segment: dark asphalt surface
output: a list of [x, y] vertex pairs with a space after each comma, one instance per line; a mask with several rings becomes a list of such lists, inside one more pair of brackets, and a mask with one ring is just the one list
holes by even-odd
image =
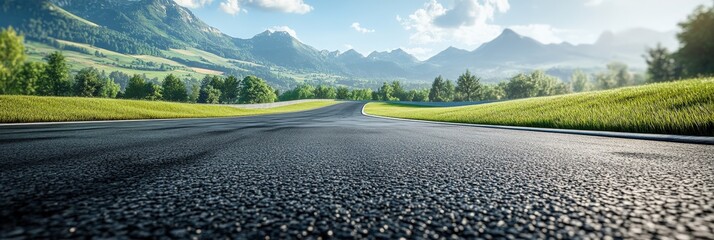
[[714, 146], [433, 124], [373, 118], [360, 115], [361, 103], [345, 103], [312, 111], [259, 117], [0, 127], [0, 204], [1, 238], [81, 238], [88, 237], [153, 238], [328, 238], [546, 238], [714, 238]]

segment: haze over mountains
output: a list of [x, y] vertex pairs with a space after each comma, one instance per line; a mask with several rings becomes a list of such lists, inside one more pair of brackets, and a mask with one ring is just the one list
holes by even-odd
[[[296, 74], [320, 74], [340, 78], [363, 79], [395, 79], [421, 81], [429, 81], [439, 74], [452, 79], [468, 68], [487, 79], [502, 79], [517, 72], [538, 69], [585, 69], [602, 68], [610, 61], [620, 61], [640, 69], [645, 65], [641, 57], [647, 47], [660, 43], [671, 48], [678, 46], [673, 32], [662, 33], [646, 29], [634, 29], [617, 33], [605, 32], [595, 44], [572, 45], [568, 43], [554, 44], [543, 44], [531, 38], [523, 36], [507, 28], [501, 35], [473, 50], [449, 48], [422, 62], [402, 49], [383, 52], [372, 52], [366, 56], [353, 50], [343, 52], [323, 50], [303, 43], [286, 32], [274, 31], [265, 31], [249, 39], [234, 38], [205, 23], [189, 10], [169, 0], [1, 0], [0, 26], [6, 27], [11, 25], [26, 35], [27, 40], [49, 43], [59, 40], [88, 44], [99, 48], [132, 55], [150, 55], [170, 59], [187, 65], [238, 75], [256, 74], [282, 86]], [[198, 61], [172, 57], [168, 50], [190, 48], [199, 49], [229, 59], [229, 64], [219, 64], [202, 60]]]

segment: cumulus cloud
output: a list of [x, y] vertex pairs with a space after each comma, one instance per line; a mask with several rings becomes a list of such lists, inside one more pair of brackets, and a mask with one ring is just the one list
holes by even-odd
[[502, 28], [491, 23], [496, 12], [504, 13], [509, 10], [510, 6], [507, 0], [457, 0], [453, 9], [447, 9], [441, 4], [435, 0], [430, 0], [412, 14], [405, 18], [398, 16], [396, 18], [406, 30], [411, 31], [410, 42], [413, 44], [424, 44], [441, 42], [447, 39], [469, 45], [477, 45], [490, 40], [497, 36], [501, 32]]
[[226, 13], [231, 14], [229, 15], [234, 15], [240, 12], [241, 8], [239, 4], [238, 0], [227, 0], [225, 1], [220, 3], [220, 9]]
[[494, 14], [497, 11], [502, 13], [509, 10], [510, 6], [506, 0], [487, 0], [482, 4], [481, 4], [475, 0], [456, 0], [453, 9], [445, 10], [443, 14], [435, 17], [432, 22], [438, 26], [448, 28], [457, 28], [463, 26], [472, 26], [478, 23], [486, 22], [486, 20], [493, 20]]
[[220, 8], [225, 12], [233, 15], [239, 12], [243, 6], [246, 6], [262, 10], [269, 11], [303, 14], [307, 13], [313, 10], [313, 7], [305, 3], [304, 4], [304, 0], [225, 0], [220, 4]]
[[352, 28], [357, 31], [361, 33], [372, 33], [376, 31], [374, 29], [370, 29], [362, 27], [360, 23], [358, 22], [354, 22], [353, 24], [352, 22], [351, 28]]
[[176, 3], [184, 7], [193, 8], [199, 8], [211, 3], [214, 0], [174, 0]]
[[293, 13], [304, 14], [309, 12], [313, 10], [313, 7], [307, 4], [302, 0], [246, 0], [247, 4], [260, 9], [271, 11], [276, 11], [280, 12]]
[[286, 32], [291, 36], [297, 39], [299, 39], [295, 30], [287, 26], [274, 26], [267, 29], [269, 31], [274, 32], [278, 31], [279, 32]]

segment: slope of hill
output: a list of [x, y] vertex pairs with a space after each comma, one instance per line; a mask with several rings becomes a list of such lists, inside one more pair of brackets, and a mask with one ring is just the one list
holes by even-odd
[[653, 84], [609, 90], [545, 97], [530, 98], [477, 105], [457, 107], [427, 107], [401, 104], [379, 103], [369, 103], [364, 109], [367, 113], [376, 115], [412, 119], [464, 123], [536, 127], [550, 128], [651, 133], [714, 136], [714, 79], [693, 79], [676, 82]]

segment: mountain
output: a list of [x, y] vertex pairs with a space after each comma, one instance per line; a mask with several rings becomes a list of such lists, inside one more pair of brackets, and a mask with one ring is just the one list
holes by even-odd
[[395, 62], [379, 59], [382, 57], [400, 59], [398, 58], [409, 59], [410, 55], [406, 57], [395, 49], [394, 54], [389, 53], [377, 54], [380, 57], [374, 56], [374, 53], [366, 57], [353, 49], [351, 49], [337, 56], [334, 60], [340, 66], [340, 70], [348, 74], [356, 76], [380, 78], [391, 77], [404, 77], [408, 75], [408, 73], [405, 67]]
[[437, 66], [445, 66], [450, 64], [453, 62], [466, 62], [471, 60], [471, 54], [469, 51], [453, 47], [449, 47], [430, 58], [426, 60], [426, 64], [427, 63], [433, 64]]
[[[137, 62], [142, 63], [144, 58], [134, 56], [149, 55], [163, 64], [169, 64], [171, 69], [181, 68], [189, 77], [193, 73], [207, 73], [254, 74], [273, 82], [288, 86], [297, 79], [303, 79], [307, 76], [327, 75], [335, 78], [319, 80], [335, 81], [339, 79], [384, 79], [429, 80], [440, 74], [452, 79], [467, 69], [489, 79], [501, 79], [517, 72], [538, 69], [559, 69], [564, 72], [576, 68], [599, 68], [611, 61], [620, 61], [635, 67], [643, 67], [644, 63], [641, 57], [647, 47], [660, 42], [671, 48], [677, 44], [672, 32], [662, 33], [645, 29], [633, 29], [616, 33], [606, 32], [593, 44], [572, 45], [568, 43], [544, 44], [506, 28], [499, 36], [471, 51], [450, 47], [425, 61], [420, 61], [402, 49], [371, 53], [365, 56], [352, 49], [345, 52], [320, 50], [304, 43], [287, 33], [278, 31], [265, 31], [249, 39], [234, 38], [205, 23], [186, 8], [168, 0], [0, 0], [0, 27], [12, 26], [19, 30], [29, 40], [44, 43], [57, 48], [92, 54], [87, 48], [105, 49], [136, 58]], [[110, 63], [104, 60], [95, 60], [96, 64], [113, 68], [147, 69], [164, 72], [157, 62], [148, 62], [149, 66], [135, 66], [133, 61], [127, 64]]]
[[328, 58], [318, 50], [301, 42], [286, 32], [282, 31], [275, 31], [267, 30], [246, 41], [249, 46], [251, 46], [249, 50], [252, 55], [262, 62], [272, 63], [276, 65], [301, 69], [309, 69], [321, 71], [330, 71], [332, 68], [327, 60]]
[[233, 38], [224, 34], [219, 30], [203, 22], [188, 9], [177, 4], [172, 0], [104, 0], [100, 1], [92, 0], [51, 0], [54, 4], [82, 18], [112, 30], [120, 32], [161, 49], [193, 47], [223, 56], [240, 59], [250, 59], [251, 57], [243, 52], [240, 46], [236, 45]]
[[392, 62], [397, 64], [401, 66], [412, 66], [419, 63], [418, 59], [412, 55], [406, 52], [403, 49], [399, 48], [394, 50], [390, 51], [379, 52], [375, 51], [368, 55], [367, 58], [374, 61], [381, 61]]
[[148, 42], [141, 38], [137, 38], [121, 32], [102, 27], [92, 22], [66, 11], [52, 3], [46, 0], [5, 0], [0, 2], [0, 12], [4, 16], [0, 20], [0, 26], [12, 26], [24, 34], [27, 39], [43, 42], [56, 46], [57, 44], [56, 39], [64, 40], [89, 44], [109, 50], [134, 54], [159, 54], [160, 50], [156, 43]]

